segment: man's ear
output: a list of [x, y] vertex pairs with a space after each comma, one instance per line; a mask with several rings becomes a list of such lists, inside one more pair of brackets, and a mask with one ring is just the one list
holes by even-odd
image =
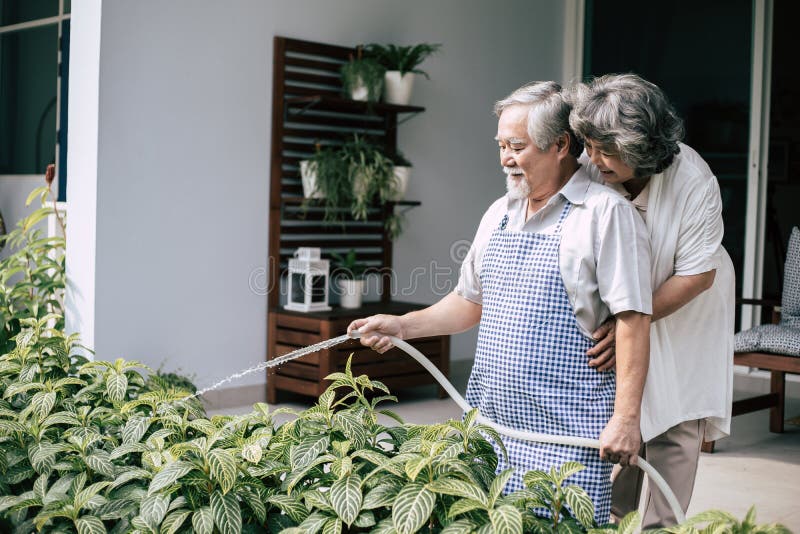
[[558, 137], [556, 141], [557, 151], [560, 155], [565, 155], [569, 153], [570, 145], [570, 136], [565, 133]]

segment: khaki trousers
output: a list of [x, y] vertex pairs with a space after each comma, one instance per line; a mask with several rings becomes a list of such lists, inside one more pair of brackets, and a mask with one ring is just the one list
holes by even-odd
[[[693, 491], [699, 456], [705, 429], [705, 420], [692, 420], [678, 424], [643, 445], [640, 453], [664, 478], [675, 494], [684, 513], [688, 508]], [[636, 466], [621, 467], [617, 466], [613, 474], [612, 497], [612, 514], [620, 519], [630, 512], [638, 510], [642, 493], [644, 472]], [[643, 529], [673, 526], [677, 521], [666, 499], [656, 487], [648, 488], [642, 525]]]

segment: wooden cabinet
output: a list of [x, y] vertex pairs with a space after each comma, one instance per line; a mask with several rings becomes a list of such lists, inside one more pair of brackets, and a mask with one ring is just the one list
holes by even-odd
[[[340, 224], [325, 224], [322, 207], [311, 202], [305, 207], [298, 163], [314, 154], [316, 144], [336, 146], [357, 133], [380, 145], [387, 155], [397, 153], [397, 128], [402, 121], [425, 110], [421, 107], [353, 101], [343, 97], [339, 69], [356, 51], [352, 48], [275, 36], [274, 44], [269, 236], [268, 303], [268, 358], [272, 359], [289, 351], [343, 334], [353, 319], [378, 313], [401, 314], [424, 306], [391, 301], [392, 276], [381, 276], [381, 302], [366, 304], [357, 310], [334, 308], [332, 312], [306, 313], [286, 311], [281, 306], [281, 287], [289, 259], [298, 247], [319, 247], [325, 259], [333, 252], [344, 253], [354, 248], [358, 258], [378, 273], [392, 272], [392, 242], [383, 225], [397, 205], [418, 206], [416, 201], [389, 202], [369, 208], [367, 220], [355, 221], [348, 214]], [[293, 361], [268, 374], [268, 402], [275, 402], [277, 391], [285, 390], [316, 397], [326, 388], [324, 377], [343, 366], [349, 354], [355, 351], [354, 369], [395, 388], [434, 383], [433, 379], [418, 363], [397, 349], [381, 356], [355, 342], [349, 343]], [[414, 341], [415, 346], [434, 361], [447, 376], [449, 365], [449, 336]]]
[[[433, 377], [418, 363], [400, 349], [395, 348], [381, 355], [353, 340], [329, 349], [317, 352], [268, 370], [267, 381], [267, 402], [273, 404], [278, 401], [278, 391], [288, 391], [316, 398], [327, 388], [328, 382], [323, 378], [338, 370], [343, 370], [348, 357], [353, 354], [352, 367], [354, 374], [364, 374], [387, 385], [394, 393], [396, 389], [435, 383]], [[379, 303], [368, 303], [356, 310], [335, 309], [329, 312], [315, 313], [294, 312], [281, 309], [273, 309], [269, 315], [268, 340], [268, 359], [273, 359], [299, 348], [344, 334], [352, 320], [378, 313], [402, 314], [425, 306], [408, 303], [391, 302], [387, 304]], [[449, 335], [412, 340], [411, 344], [425, 355], [447, 376], [449, 372]], [[443, 398], [446, 393], [439, 387], [439, 396]]]

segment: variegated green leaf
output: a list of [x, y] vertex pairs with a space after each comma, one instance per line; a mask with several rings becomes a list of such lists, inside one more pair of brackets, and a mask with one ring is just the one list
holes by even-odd
[[122, 431], [123, 444], [138, 443], [142, 438], [151, 424], [151, 419], [148, 417], [144, 417], [133, 415], [130, 418], [124, 427]]
[[113, 402], [120, 402], [125, 399], [126, 391], [127, 393], [128, 381], [127, 376], [123, 373], [118, 374], [113, 372], [108, 375], [106, 383], [106, 392], [109, 398]]
[[523, 534], [522, 521], [522, 516], [519, 510], [513, 506], [509, 505], [503, 505], [489, 511], [490, 520], [494, 529], [494, 534]]
[[343, 523], [340, 519], [336, 518], [330, 518], [323, 527], [322, 534], [341, 534], [343, 531]]
[[55, 425], [61, 425], [76, 426], [81, 423], [73, 413], [63, 411], [51, 414], [42, 422], [42, 427], [45, 428]]
[[500, 472], [492, 482], [489, 489], [489, 502], [493, 505], [496, 500], [500, 496], [508, 481], [512, 477], [514, 470], [510, 468]]
[[[307, 473], [317, 466], [326, 463], [334, 461], [335, 458], [331, 455], [325, 454], [327, 455], [320, 456], [313, 460], [310, 464], [299, 470], [291, 472], [287, 477], [286, 482], [288, 492], [291, 492], [296, 484], [300, 482]], [[284, 470], [279, 468], [278, 472]]]
[[170, 500], [169, 495], [156, 494], [145, 496], [140, 505], [140, 515], [145, 522], [150, 525], [156, 527], [161, 524], [167, 512]]
[[150, 472], [144, 469], [132, 467], [121, 473], [113, 482], [110, 486], [110, 489], [115, 489], [123, 485], [132, 480], [148, 480], [152, 476]]
[[214, 524], [214, 518], [210, 506], [206, 506], [196, 510], [192, 516], [192, 527], [196, 534], [213, 534]]
[[387, 484], [380, 484], [369, 491], [364, 497], [362, 505], [362, 510], [371, 510], [389, 506], [393, 503], [396, 496], [399, 491], [399, 487], [393, 484]]
[[109, 453], [99, 450], [85, 457], [86, 464], [89, 468], [96, 472], [106, 476], [111, 477], [114, 475], [114, 466], [109, 457]]
[[481, 510], [486, 508], [479, 502], [472, 499], [462, 499], [452, 504], [448, 512], [448, 517], [454, 517], [475, 510]]
[[211, 510], [214, 521], [217, 527], [222, 534], [240, 534], [242, 525], [241, 508], [233, 493], [222, 494], [219, 490], [215, 490], [210, 496]]
[[236, 461], [231, 453], [223, 449], [213, 449], [208, 453], [207, 458], [210, 470], [212, 480], [216, 480], [222, 490], [223, 494], [229, 493], [236, 481], [237, 467]]
[[111, 483], [107, 481], [103, 481], [92, 484], [76, 493], [74, 500], [74, 505], [77, 510], [82, 508], [96, 495], [108, 486]]
[[426, 467], [428, 460], [427, 458], [420, 456], [419, 457], [410, 459], [405, 465], [405, 473], [412, 481], [416, 479], [417, 475]]
[[376, 527], [371, 530], [371, 534], [397, 534], [397, 530], [395, 528], [391, 517], [390, 517], [383, 520], [376, 525]]
[[561, 483], [571, 476], [583, 470], [585, 470], [585, 466], [578, 462], [572, 461], [568, 461], [560, 466], [559, 471], [559, 478]]
[[35, 394], [31, 399], [30, 403], [38, 417], [41, 420], [47, 417], [54, 406], [56, 401], [56, 392], [51, 391], [47, 392], [42, 391]]
[[194, 465], [188, 462], [182, 461], [177, 461], [166, 465], [153, 477], [148, 490], [148, 494], [152, 494], [174, 483], [193, 469]]
[[141, 453], [146, 452], [149, 450], [144, 444], [140, 443], [130, 443], [117, 446], [110, 454], [108, 459], [113, 460], [127, 456], [134, 453]]
[[290, 450], [290, 464], [293, 470], [302, 468], [309, 464], [322, 453], [327, 450], [330, 440], [326, 434], [322, 436], [310, 436], [299, 443], [292, 446]]
[[530, 488], [541, 484], [545, 484], [549, 487], [552, 483], [551, 479], [549, 475], [543, 471], [537, 470], [529, 471], [523, 475], [523, 481], [525, 485]]
[[28, 429], [23, 425], [16, 421], [4, 420], [0, 420], [0, 436], [9, 436], [15, 433], [26, 434]]
[[330, 502], [337, 514], [349, 528], [360, 512], [363, 498], [360, 487], [361, 479], [356, 475], [351, 475], [335, 481], [330, 488]]
[[102, 520], [116, 520], [125, 517], [138, 510], [138, 505], [135, 501], [128, 499], [115, 499], [110, 500], [93, 511], [93, 515], [94, 515]]
[[102, 521], [97, 517], [85, 515], [75, 521], [75, 525], [79, 534], [106, 534], [107, 531]]
[[330, 518], [331, 517], [319, 511], [316, 511], [309, 515], [299, 526], [299, 531], [303, 534], [315, 534], [320, 531]]
[[457, 479], [449, 478], [441, 478], [429, 484], [427, 488], [436, 493], [451, 495], [464, 498], [468, 498], [478, 502], [485, 507], [488, 506], [488, 499], [486, 494], [481, 488], [474, 484]]
[[417, 531], [429, 518], [433, 510], [435, 502], [435, 494], [429, 490], [421, 483], [409, 483], [398, 494], [394, 502], [392, 513], [393, 524], [399, 534], [409, 534]]
[[293, 497], [288, 495], [279, 494], [269, 497], [268, 501], [278, 507], [296, 523], [298, 524], [305, 520], [308, 515], [308, 511], [304, 504]]
[[267, 512], [263, 497], [256, 491], [247, 486], [240, 486], [237, 491], [240, 497], [243, 501], [251, 510], [253, 514], [259, 522], [263, 523], [266, 520]]
[[376, 525], [376, 522], [374, 513], [370, 511], [362, 511], [353, 523], [354, 527], [357, 527], [362, 529], [371, 527]]
[[178, 510], [166, 516], [160, 528], [160, 534], [175, 534], [183, 524], [188, 516], [192, 513], [190, 510]]
[[14, 495], [7, 495], [0, 497], [0, 513], [1, 513], [15, 505], [19, 502], [20, 498]]
[[574, 517], [586, 528], [590, 528], [593, 523], [594, 511], [594, 507], [591, 499], [584, 489], [576, 485], [571, 485], [563, 488], [563, 492], [566, 502], [570, 508]]
[[242, 458], [251, 463], [255, 464], [259, 463], [262, 457], [263, 453], [261, 446], [257, 443], [251, 443], [243, 447], [241, 452]]
[[333, 419], [335, 424], [340, 427], [347, 438], [353, 442], [354, 448], [359, 449], [366, 443], [367, 437], [367, 431], [362, 419], [357, 413], [343, 411], [335, 414]]
[[342, 458], [338, 458], [331, 464], [330, 468], [332, 473], [338, 478], [342, 478], [347, 475], [351, 474], [353, 466], [352, 459], [346, 456]]
[[219, 429], [212, 423], [209, 420], [200, 418], [189, 422], [187, 426], [191, 428], [195, 429], [199, 431], [207, 436], [211, 436], [215, 434]]
[[634, 534], [641, 523], [641, 517], [638, 511], [634, 511], [626, 515], [620, 522], [617, 530], [618, 534]]
[[449, 524], [442, 530], [440, 534], [472, 534], [475, 530], [475, 524], [471, 521], [467, 519], [460, 519]]

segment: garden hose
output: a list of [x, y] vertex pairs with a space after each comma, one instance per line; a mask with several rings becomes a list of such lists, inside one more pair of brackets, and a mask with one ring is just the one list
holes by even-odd
[[[502, 434], [516, 439], [537, 442], [600, 449], [600, 440], [567, 436], [552, 435], [521, 431], [498, 424], [478, 414], [477, 420], [481, 423], [491, 427]], [[391, 342], [421, 364], [434, 378], [463, 411], [467, 412], [473, 409], [465, 400], [439, 369], [418, 350], [405, 341], [389, 335]], [[643, 458], [638, 457], [635, 464], [646, 473], [650, 482], [654, 484], [666, 498], [678, 523], [684, 523], [685, 515], [676, 497], [663, 477]], [[361, 338], [361, 332], [354, 331], [349, 334], [354, 339]]]

